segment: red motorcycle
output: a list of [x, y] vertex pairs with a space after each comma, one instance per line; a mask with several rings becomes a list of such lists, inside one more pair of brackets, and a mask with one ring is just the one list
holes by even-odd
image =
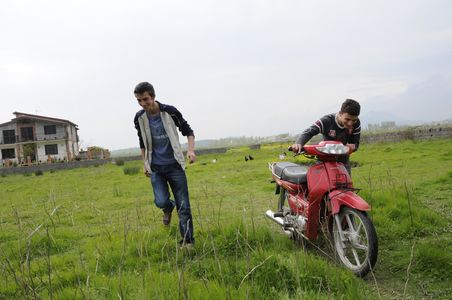
[[344, 266], [360, 277], [364, 277], [369, 271], [373, 269], [377, 260], [378, 244], [376, 231], [367, 213], [371, 209], [369, 204], [355, 193], [359, 190], [353, 187], [352, 180], [343, 163], [337, 161], [338, 157], [351, 154], [351, 150], [340, 142], [332, 141], [324, 141], [316, 145], [305, 145], [300, 153], [309, 158], [316, 158], [319, 162], [309, 167], [289, 162], [278, 162], [269, 164], [273, 179], [276, 184], [276, 194], [279, 194], [278, 203], [278, 211], [274, 212], [269, 209], [265, 215], [281, 226], [284, 232], [296, 240], [304, 238], [312, 242], [316, 241], [319, 233], [323, 228], [328, 234], [328, 240], [331, 240], [335, 255]]

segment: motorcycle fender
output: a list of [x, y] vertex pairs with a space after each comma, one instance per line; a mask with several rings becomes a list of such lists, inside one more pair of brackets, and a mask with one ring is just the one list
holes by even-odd
[[336, 214], [339, 213], [341, 206], [346, 206], [362, 211], [370, 211], [371, 209], [370, 205], [363, 199], [355, 193], [351, 191], [335, 190], [329, 193], [329, 197], [331, 204], [332, 214]]

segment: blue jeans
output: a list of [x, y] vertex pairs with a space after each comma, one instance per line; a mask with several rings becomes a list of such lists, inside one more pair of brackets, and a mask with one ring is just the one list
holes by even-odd
[[[171, 213], [176, 205], [179, 218], [179, 229], [184, 243], [194, 243], [192, 217], [189, 199], [187, 180], [185, 172], [179, 164], [175, 163], [170, 165], [151, 165], [151, 181], [155, 198], [154, 202], [156, 206], [162, 209], [164, 213]], [[171, 200], [169, 190], [168, 183], [171, 188], [175, 200]]]

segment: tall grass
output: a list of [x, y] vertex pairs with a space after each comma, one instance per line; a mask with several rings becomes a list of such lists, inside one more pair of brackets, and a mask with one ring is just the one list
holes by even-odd
[[[246, 147], [233, 149], [224, 154], [198, 156], [199, 161], [187, 168], [196, 240], [195, 251], [186, 252], [178, 248], [177, 216], [169, 228], [161, 226], [161, 212], [152, 204], [152, 190], [149, 180], [141, 173], [125, 175], [123, 169], [112, 165], [70, 170], [29, 177], [15, 175], [0, 177], [0, 298], [79, 298], [102, 299], [106, 298], [209, 299], [369, 299], [383, 297], [444, 297], [451, 293], [448, 281], [451, 277], [450, 259], [451, 247], [450, 214], [443, 212], [444, 208], [450, 208], [449, 193], [452, 189], [450, 140], [432, 142], [364, 145], [352, 158], [358, 165], [353, 171], [355, 186], [362, 188], [360, 195], [369, 201], [373, 209], [371, 213], [380, 239], [380, 255], [373, 275], [362, 281], [340, 267], [324, 253], [311, 246], [298, 245], [283, 235], [277, 227], [262, 216], [266, 209], [276, 207], [274, 185], [270, 183], [267, 162], [277, 160], [287, 145], [263, 145], [260, 150], [252, 150]], [[141, 162], [126, 162], [124, 168], [141, 168]], [[245, 163], [243, 156], [252, 154], [255, 159]], [[296, 158], [297, 162], [307, 162], [301, 158]]]

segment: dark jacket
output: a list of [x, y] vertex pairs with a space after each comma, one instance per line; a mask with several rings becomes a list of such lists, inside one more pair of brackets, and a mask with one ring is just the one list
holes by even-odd
[[[179, 137], [177, 131], [178, 130], [185, 136], [195, 136], [190, 126], [179, 111], [173, 106], [164, 104], [157, 102], [159, 104], [162, 121], [174, 152], [174, 157], [183, 168], [185, 168], [185, 161], [181, 146], [179, 142]], [[135, 114], [134, 122], [139, 140], [140, 148], [145, 150], [145, 159], [150, 165], [152, 156], [152, 136], [147, 115], [144, 110], [140, 110]]]
[[304, 146], [311, 138], [320, 133], [323, 135], [323, 140], [338, 141], [342, 142], [344, 145], [349, 144], [355, 144], [355, 151], [358, 150], [360, 140], [361, 126], [359, 118], [353, 126], [352, 130], [350, 131], [346, 128], [339, 125], [336, 120], [336, 115], [334, 112], [333, 114], [325, 115], [304, 131], [302, 133], [297, 139], [296, 143]]

